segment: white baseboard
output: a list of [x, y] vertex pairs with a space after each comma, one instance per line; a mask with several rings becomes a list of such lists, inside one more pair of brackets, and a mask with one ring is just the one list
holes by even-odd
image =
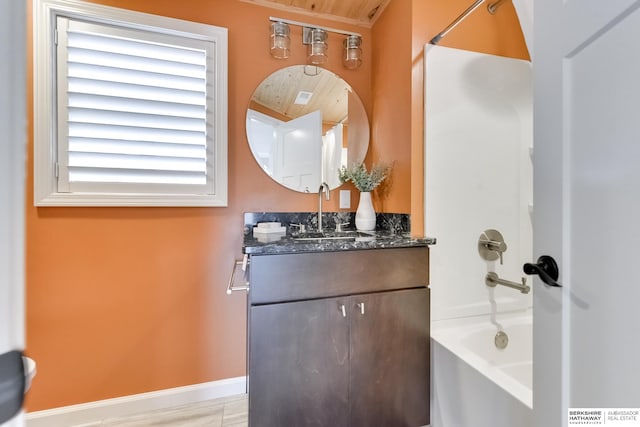
[[189, 403], [195, 403], [212, 399], [246, 393], [246, 376], [227, 379], [133, 395], [91, 402], [29, 413], [26, 414], [26, 427], [62, 427], [79, 426], [93, 424], [107, 418], [127, 416], [137, 413], [167, 408]]

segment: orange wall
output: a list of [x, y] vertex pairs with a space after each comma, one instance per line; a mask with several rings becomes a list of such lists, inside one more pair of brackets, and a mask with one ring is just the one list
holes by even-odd
[[376, 210], [389, 212], [408, 213], [410, 209], [410, 195], [411, 187], [410, 172], [411, 168], [410, 149], [410, 133], [411, 119], [409, 102], [411, 97], [411, 6], [411, 0], [392, 0], [375, 23], [373, 30], [373, 42], [375, 49], [372, 76], [373, 81], [372, 144], [369, 157], [374, 161], [393, 162], [393, 168], [390, 181], [387, 185], [385, 196], [376, 198]]
[[[388, 212], [411, 212], [412, 234], [416, 235], [429, 234], [424, 229], [424, 89], [423, 46], [472, 4], [472, 0], [393, 0], [385, 10], [373, 27], [374, 58], [372, 74], [373, 78], [372, 158], [395, 162], [391, 189], [388, 195], [379, 198], [377, 206]], [[512, 2], [504, 2], [495, 15], [488, 14], [485, 7], [480, 7], [444, 38], [439, 45], [522, 59], [530, 59]]]
[[[301, 43], [301, 28], [291, 27], [292, 55], [288, 60], [273, 60], [268, 53], [269, 25], [268, 16], [274, 16], [361, 32], [365, 58], [371, 58], [370, 30], [277, 11], [235, 0], [157, 0], [100, 0], [105, 4], [221, 26], [229, 28], [229, 207], [223, 208], [36, 208], [32, 205], [33, 169], [29, 167], [26, 215], [27, 231], [27, 353], [37, 361], [38, 373], [27, 399], [27, 409], [32, 411], [245, 375], [245, 339], [246, 294], [225, 295], [226, 286], [234, 259], [241, 258], [242, 214], [246, 211], [315, 211], [318, 195], [295, 193], [282, 187], [263, 174], [249, 150], [245, 134], [245, 110], [254, 88], [268, 75], [279, 68], [305, 62], [306, 48]], [[329, 35], [329, 68], [340, 75], [359, 93], [368, 112], [371, 108], [371, 61], [367, 59], [359, 70], [351, 71], [343, 68], [340, 61], [342, 37]], [[326, 207], [338, 211], [338, 198], [336, 193]]]
[[[482, 5], [442, 39], [438, 45], [521, 59], [530, 60], [517, 16], [512, 2], [506, 0], [499, 8], [496, 14], [492, 15], [487, 12], [486, 6]], [[440, 32], [474, 2], [469, 0], [412, 0], [414, 7], [414, 47], [420, 47]]]

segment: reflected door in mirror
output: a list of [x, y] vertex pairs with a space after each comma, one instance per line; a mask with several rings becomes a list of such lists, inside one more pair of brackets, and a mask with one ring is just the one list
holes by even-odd
[[275, 129], [274, 160], [274, 170], [273, 177], [287, 187], [302, 192], [316, 192], [321, 183], [321, 159], [322, 153], [321, 149], [322, 143], [321, 137], [322, 119], [319, 110], [282, 124]]

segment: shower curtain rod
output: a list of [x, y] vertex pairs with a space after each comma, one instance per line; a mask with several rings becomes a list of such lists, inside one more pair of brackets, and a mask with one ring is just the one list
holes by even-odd
[[[450, 24], [443, 30], [431, 39], [429, 43], [435, 45], [452, 30], [462, 21], [477, 8], [487, 0], [477, 0], [461, 14]], [[497, 9], [504, 0], [498, 0], [488, 5], [488, 10], [491, 14], [495, 14]]]

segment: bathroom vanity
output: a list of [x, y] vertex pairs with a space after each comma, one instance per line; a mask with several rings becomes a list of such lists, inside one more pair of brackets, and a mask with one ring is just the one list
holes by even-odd
[[429, 423], [429, 328], [428, 245], [436, 242], [432, 239], [414, 239], [405, 234], [379, 232], [360, 240], [356, 238], [298, 239], [288, 235], [280, 241], [262, 244], [245, 237], [244, 253], [249, 254], [248, 343], [249, 426], [421, 426]]
[[[401, 214], [378, 214], [375, 234], [361, 234], [353, 230], [341, 231], [355, 223], [355, 212], [322, 213], [322, 196], [341, 185], [338, 172], [345, 156], [353, 165], [364, 161], [369, 143], [370, 127], [364, 105], [348, 83], [329, 71], [317, 66], [311, 75], [305, 65], [296, 65], [278, 70], [266, 78], [254, 91], [247, 109], [247, 140], [260, 169], [275, 181], [292, 190], [307, 194], [318, 191], [319, 204], [317, 213], [245, 213], [244, 262], [235, 264], [245, 266], [245, 275], [236, 288], [233, 274], [227, 291], [248, 289], [248, 377], [250, 426], [297, 427], [423, 426], [429, 424], [429, 333], [428, 246], [435, 243], [435, 238], [414, 239], [409, 234], [409, 216]], [[299, 91], [315, 92], [318, 99], [308, 110], [299, 105], [289, 109]], [[274, 87], [291, 87], [291, 97], [272, 91]], [[298, 131], [306, 136], [295, 138], [295, 144], [282, 142]], [[279, 119], [284, 113], [291, 119], [283, 127]], [[322, 136], [330, 132], [333, 137], [325, 142]], [[289, 117], [291, 112], [300, 113], [299, 117]], [[280, 112], [270, 117], [265, 111]], [[317, 88], [336, 88], [330, 91]]]

